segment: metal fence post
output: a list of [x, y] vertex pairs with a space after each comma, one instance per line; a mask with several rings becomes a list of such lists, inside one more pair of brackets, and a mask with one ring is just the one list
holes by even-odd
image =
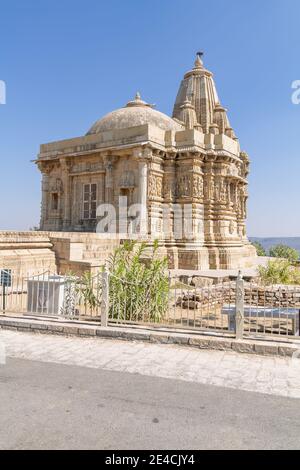
[[236, 297], [235, 320], [235, 327], [236, 339], [243, 339], [244, 327], [244, 281], [240, 270], [236, 281]]
[[102, 273], [102, 290], [101, 311], [101, 326], [106, 327], [108, 326], [109, 306], [109, 274], [105, 268]]

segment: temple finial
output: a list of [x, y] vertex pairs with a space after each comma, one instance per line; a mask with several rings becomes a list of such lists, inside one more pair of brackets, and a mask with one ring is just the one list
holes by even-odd
[[147, 103], [141, 99], [141, 96], [139, 92], [136, 92], [135, 96], [133, 100], [128, 102], [126, 106], [127, 107], [135, 107], [140, 106], [149, 107], [153, 107], [153, 105]]
[[202, 58], [204, 54], [204, 53], [200, 51], [196, 53], [195, 67], [197, 68], [201, 68], [203, 67], [203, 63]]

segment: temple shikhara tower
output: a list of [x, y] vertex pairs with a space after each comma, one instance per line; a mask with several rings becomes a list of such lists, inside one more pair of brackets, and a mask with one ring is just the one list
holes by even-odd
[[[141, 237], [150, 243], [155, 239], [159, 239], [162, 251], [168, 255], [170, 268], [195, 269], [226, 269], [249, 266], [256, 252], [247, 240], [245, 224], [248, 193], [247, 188], [247, 178], [249, 171], [249, 159], [246, 153], [241, 151], [239, 142], [229, 122], [226, 109], [222, 106], [218, 97], [212, 73], [205, 69], [202, 60], [202, 54], [197, 54], [194, 68], [185, 74], [178, 91], [172, 118], [158, 111], [151, 105], [142, 100], [139, 94], [124, 107], [108, 114], [95, 123], [85, 136], [41, 145], [37, 163], [42, 175], [42, 194], [41, 229], [45, 231], [86, 232], [95, 232], [101, 218], [96, 208], [104, 204], [111, 204], [115, 207], [119, 223], [122, 217], [119, 210], [120, 196], [126, 197], [129, 205], [140, 204], [145, 210], [130, 214], [127, 221], [129, 237], [136, 218]], [[175, 231], [177, 213], [180, 208], [189, 212], [189, 233]], [[124, 223], [119, 224], [124, 232]]]

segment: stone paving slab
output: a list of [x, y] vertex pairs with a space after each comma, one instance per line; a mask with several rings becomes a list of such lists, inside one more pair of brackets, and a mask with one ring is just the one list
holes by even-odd
[[[12, 331], [1, 329], [0, 334], [0, 350], [5, 351], [6, 357], [79, 366], [151, 376], [175, 379], [192, 382], [294, 398], [300, 398], [300, 360], [288, 357], [272, 357], [249, 354], [240, 354], [233, 351], [223, 351], [188, 348], [181, 345], [119, 340], [90, 337], [47, 335], [41, 333]], [[0, 362], [0, 375], [2, 367], [6, 366]]]
[[145, 328], [137, 326], [117, 326], [101, 327], [96, 323], [92, 323], [76, 321], [48, 320], [32, 318], [0, 316], [0, 328], [14, 331], [31, 332], [77, 336], [85, 337], [110, 338], [133, 341], [141, 341], [153, 343], [172, 344], [176, 344], [188, 346], [196, 348], [225, 351], [230, 350], [241, 353], [265, 355], [286, 356], [291, 357], [299, 351], [300, 344], [300, 340], [291, 340], [287, 339], [285, 342], [270, 338], [268, 341], [261, 339], [252, 339], [236, 340], [233, 335], [219, 336], [212, 334], [201, 334], [196, 331], [190, 330], [189, 332], [180, 330], [161, 328]]

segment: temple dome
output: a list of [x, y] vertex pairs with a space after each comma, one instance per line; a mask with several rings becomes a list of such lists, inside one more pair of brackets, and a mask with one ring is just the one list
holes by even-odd
[[184, 129], [180, 124], [170, 117], [154, 109], [153, 106], [143, 101], [138, 92], [133, 101], [128, 102], [126, 106], [122, 108], [109, 113], [95, 123], [88, 132], [87, 135], [96, 134], [107, 131], [123, 129], [148, 124], [158, 127], [166, 132], [167, 130], [178, 131]]

